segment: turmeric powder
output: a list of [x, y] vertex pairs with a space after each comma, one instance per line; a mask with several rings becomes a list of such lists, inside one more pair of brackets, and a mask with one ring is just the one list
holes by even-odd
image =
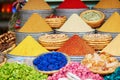
[[22, 56], [39, 56], [37, 55], [44, 53], [49, 51], [47, 50], [42, 46], [33, 38], [31, 37], [33, 36], [27, 36], [24, 40], [15, 47], [9, 54], [13, 55]]
[[98, 31], [109, 32], [120, 32], [120, 16], [118, 12], [114, 12], [108, 19], [98, 30]]
[[29, 19], [28, 17], [28, 19], [23, 26], [19, 31], [20, 32], [47, 32], [52, 31], [52, 29], [45, 21], [38, 13], [33, 13], [30, 17]]
[[104, 9], [109, 8], [120, 8], [120, 1], [118, 0], [99, 0], [101, 1], [97, 3], [94, 7], [95, 8], [106, 8]]

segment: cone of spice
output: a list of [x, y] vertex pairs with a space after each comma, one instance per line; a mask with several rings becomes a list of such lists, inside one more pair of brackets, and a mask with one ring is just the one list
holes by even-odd
[[120, 44], [120, 34], [118, 34], [106, 47], [101, 51], [104, 52], [105, 52], [114, 56], [120, 56], [120, 50], [119, 52], [120, 48], [119, 50]]
[[30, 0], [23, 6], [22, 10], [50, 10], [52, 8], [43, 0]]
[[80, 0], [64, 0], [58, 7], [58, 9], [74, 9], [87, 8], [87, 6]]
[[114, 12], [103, 25], [99, 28], [98, 27], [98, 31], [107, 32], [120, 32], [120, 16], [118, 12]]
[[31, 37], [33, 36], [27, 36], [24, 40], [15, 47], [9, 54], [17, 56], [39, 56], [37, 55], [44, 53], [49, 51], [47, 50], [41, 45], [33, 38]]
[[106, 0], [101, 0], [93, 7], [96, 8], [105, 8], [103, 9], [110, 8], [120, 8], [120, 1], [118, 0], [108, 0], [110, 1]]
[[34, 32], [32, 33], [39, 32], [47, 32], [52, 31], [52, 29], [45, 21], [38, 13], [33, 13], [28, 19], [21, 29], [20, 28], [19, 32]]
[[57, 51], [65, 53], [69, 55], [70, 56], [83, 56], [87, 54], [91, 54], [95, 52], [95, 50], [88, 45], [84, 40], [77, 35], [73, 35], [72, 37], [63, 44], [63, 46], [60, 46], [62, 47], [57, 50]]
[[115, 12], [120, 12], [120, 1], [118, 0], [108, 0], [110, 1], [106, 0], [100, 0], [94, 7], [94, 9], [102, 11], [105, 15], [105, 20], [106, 20]]
[[87, 32], [94, 31], [94, 29], [92, 29], [86, 22], [85, 24], [85, 20], [84, 22], [81, 17], [76, 14], [72, 14], [68, 19], [62, 26], [63, 27], [59, 27], [61, 28], [57, 30], [59, 31], [68, 32]]

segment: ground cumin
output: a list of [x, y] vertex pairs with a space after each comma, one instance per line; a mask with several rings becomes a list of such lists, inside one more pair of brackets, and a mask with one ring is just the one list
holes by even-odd
[[38, 13], [33, 13], [28, 19], [23, 26], [19, 31], [20, 32], [47, 32], [52, 31], [52, 29], [45, 21]]
[[67, 54], [70, 56], [82, 56], [90, 53], [91, 54], [95, 52], [95, 50], [88, 45], [84, 40], [77, 35], [73, 35], [69, 40], [64, 43], [62, 47], [57, 50], [57, 51], [66, 53]]
[[120, 8], [120, 1], [118, 0], [101, 0], [93, 7], [96, 8]]
[[43, 0], [30, 0], [23, 6], [22, 10], [50, 10], [52, 8]]
[[109, 32], [120, 32], [120, 16], [118, 12], [114, 12], [108, 19], [98, 30], [98, 31]]

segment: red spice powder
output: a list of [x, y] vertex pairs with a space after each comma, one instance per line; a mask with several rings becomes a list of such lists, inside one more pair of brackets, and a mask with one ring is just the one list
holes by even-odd
[[86, 43], [82, 38], [77, 35], [73, 35], [69, 40], [64, 43], [62, 47], [57, 50], [57, 51], [65, 53], [69, 55], [70, 56], [83, 56], [87, 54], [92, 54], [96, 51]]
[[78, 0], [65, 0], [57, 7], [60, 9], [76, 9], [83, 8], [87, 8], [87, 7], [82, 1]]

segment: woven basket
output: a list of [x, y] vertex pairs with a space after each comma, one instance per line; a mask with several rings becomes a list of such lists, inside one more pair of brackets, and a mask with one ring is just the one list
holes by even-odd
[[96, 50], [101, 50], [107, 46], [110, 42], [111, 41], [99, 42], [93, 42], [87, 41], [88, 45], [89, 45]]
[[[63, 37], [59, 37], [61, 34], [51, 34], [49, 35], [48, 33], [49, 36], [46, 35], [40, 36], [38, 40], [40, 44], [46, 48], [46, 49], [51, 50], [56, 50], [62, 46], [69, 38], [66, 34], [63, 34]], [[57, 37], [55, 37], [56, 35]]]
[[57, 28], [58, 29], [59, 28], [63, 25], [67, 18], [64, 16], [62, 17], [50, 18], [46, 18], [45, 20], [49, 25], [50, 27], [54, 29], [55, 28], [56, 29]]
[[10, 52], [12, 49], [16, 47], [16, 44], [13, 44], [11, 47], [2, 52], [2, 53], [6, 54]]
[[[93, 28], [97, 28], [100, 27], [100, 26], [104, 21], [105, 16], [103, 12], [95, 10], [87, 10], [83, 12], [80, 14], [80, 17], [89, 25]], [[102, 16], [101, 19], [93, 21], [90, 21], [82, 17], [84, 14], [85, 14], [90, 12], [94, 12]]]
[[51, 50], [55, 50], [59, 48], [63, 45], [65, 41], [59, 42], [48, 42], [40, 41], [40, 45], [41, 43], [46, 49]]

